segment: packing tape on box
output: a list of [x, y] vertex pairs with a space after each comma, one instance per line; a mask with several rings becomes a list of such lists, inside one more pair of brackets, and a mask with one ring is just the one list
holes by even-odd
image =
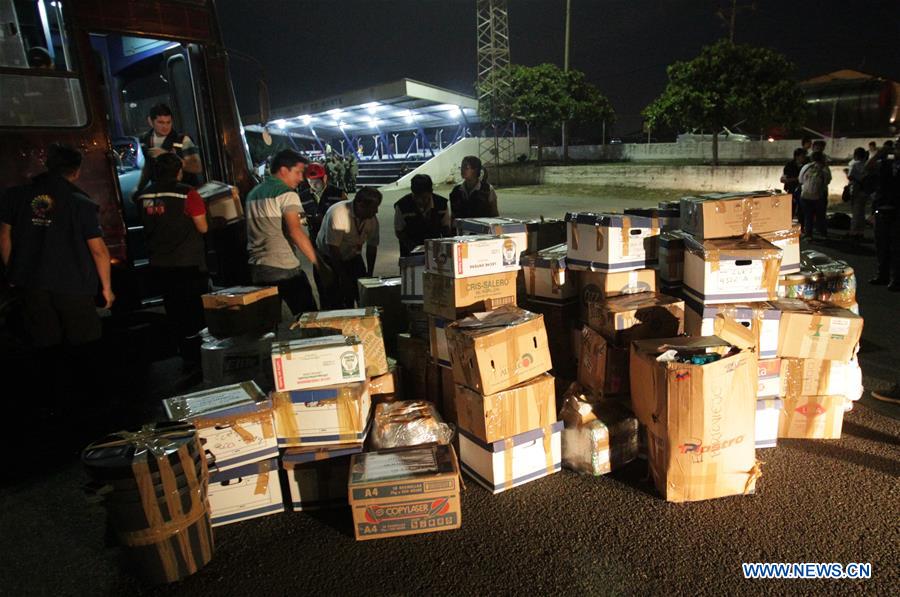
[[732, 305], [721, 305], [716, 308], [717, 312], [713, 320], [714, 335], [719, 336], [731, 344], [744, 343], [739, 347], [744, 348], [752, 346], [759, 352], [762, 322], [765, 310], [757, 306], [751, 307], [750, 326], [749, 328], [739, 322], [738, 308]]
[[763, 258], [764, 272], [761, 283], [761, 288], [767, 290], [768, 294], [769, 300], [777, 300], [777, 294], [778, 279], [780, 274], [781, 260], [779, 253], [767, 251]]
[[552, 450], [552, 442], [553, 430], [550, 424], [543, 427], [543, 446], [545, 454], [546, 471], [548, 475], [554, 473], [554, 460]]
[[551, 292], [554, 294], [558, 294], [561, 292], [561, 288], [563, 284], [562, 275], [566, 270], [560, 266], [558, 260], [553, 260], [550, 262], [551, 284]]
[[753, 198], [747, 197], [740, 200], [742, 216], [742, 226], [744, 237], [747, 238], [752, 232], [752, 219], [754, 203]]
[[[800, 438], [815, 438], [822, 435], [829, 437], [837, 436], [837, 422], [843, 420], [843, 406], [844, 398], [840, 396], [801, 396], [797, 397], [785, 397], [782, 403], [782, 412], [785, 422], [784, 428], [779, 427], [779, 437]], [[803, 418], [802, 426], [797, 423], [798, 416]], [[818, 412], [821, 408], [825, 412]], [[824, 414], [824, 418], [819, 418]], [[800, 412], [801, 408], [804, 412]]]
[[819, 359], [823, 358], [827, 352], [829, 342], [827, 337], [818, 334], [822, 326], [821, 321], [823, 316], [819, 312], [815, 312], [812, 316], [807, 333], [803, 335], [800, 345], [800, 352], [809, 356], [804, 358], [814, 358]]
[[534, 264], [530, 264], [532, 265], [527, 266], [528, 272], [528, 281], [527, 294], [530, 296], [534, 296], [536, 293], [536, 274], [537, 266]]
[[254, 495], [265, 495], [268, 491], [270, 467], [270, 461], [266, 460], [258, 463], [257, 481], [254, 491]]
[[[805, 395], [823, 395], [828, 388], [831, 374], [832, 360], [783, 358], [781, 366], [783, 383], [782, 392], [785, 397], [796, 398]], [[809, 379], [817, 384], [812, 391], [806, 389], [806, 362], [811, 360], [817, 361], [819, 365], [818, 369]]]
[[572, 249], [577, 250], [579, 249], [579, 235], [578, 226], [576, 221], [569, 222], [571, 233], [571, 239]]
[[[362, 431], [360, 426], [362, 403], [362, 396], [357, 396], [355, 390], [356, 384], [339, 387], [337, 398], [320, 401], [320, 404], [335, 404], [339, 430], [338, 434], [340, 442], [356, 441], [358, 433]], [[301, 436], [294, 409], [294, 404], [287, 392], [274, 392], [273, 397], [273, 406], [277, 427], [281, 437], [296, 445], [302, 445]]]
[[604, 238], [601, 230], [601, 226], [596, 223], [594, 224], [595, 230], [595, 250], [599, 252], [603, 250]]
[[622, 220], [622, 226], [621, 230], [622, 238], [622, 256], [625, 257], [629, 256], [629, 247], [631, 223], [629, 217], [623, 215]]
[[504, 439], [504, 489], [510, 489], [513, 485], [513, 452], [515, 444], [512, 437]]
[[274, 437], [274, 431], [273, 410], [270, 408], [255, 412], [229, 417], [214, 418], [214, 417], [194, 419], [192, 422], [198, 429], [211, 427], [216, 428], [230, 428], [246, 443], [251, 443], [259, 439], [254, 435], [243, 426], [248, 423], [254, 423], [260, 425], [263, 438], [268, 439]]
[[273, 411], [275, 416], [276, 424], [280, 437], [287, 439], [299, 441], [300, 435], [293, 408], [293, 403], [288, 392], [276, 392], [272, 394], [273, 406]]

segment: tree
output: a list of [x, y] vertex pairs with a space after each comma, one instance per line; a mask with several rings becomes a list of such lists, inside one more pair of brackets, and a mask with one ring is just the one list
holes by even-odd
[[800, 88], [791, 76], [794, 66], [781, 55], [768, 49], [733, 44], [726, 39], [703, 49], [699, 56], [690, 61], [673, 63], [667, 70], [669, 81], [663, 93], [643, 110], [643, 114], [651, 126], [661, 123], [678, 128], [698, 128], [713, 131], [713, 166], [718, 164], [718, 132], [724, 127], [740, 121], [749, 130], [759, 130], [773, 126], [792, 128], [802, 121], [807, 108]]
[[585, 80], [584, 73], [573, 69], [567, 72], [552, 64], [542, 64], [532, 67], [513, 65], [507, 78], [509, 89], [486, 98], [479, 103], [479, 110], [482, 121], [494, 124], [514, 120], [524, 121], [528, 124], [538, 145], [538, 159], [541, 160], [541, 151], [545, 142], [559, 130], [562, 122], [587, 123], [605, 121], [610, 124], [615, 119], [614, 111], [608, 100], [596, 87]]

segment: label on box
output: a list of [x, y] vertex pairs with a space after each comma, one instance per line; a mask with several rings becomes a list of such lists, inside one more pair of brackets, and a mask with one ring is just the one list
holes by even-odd
[[850, 319], [834, 318], [830, 318], [829, 329], [829, 334], [844, 336], [848, 335], [850, 331]]

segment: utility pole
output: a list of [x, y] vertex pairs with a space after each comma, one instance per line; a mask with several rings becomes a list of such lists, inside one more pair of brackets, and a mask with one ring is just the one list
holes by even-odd
[[[564, 66], [564, 72], [568, 74], [569, 68], [570, 40], [571, 16], [571, 0], [566, 0], [565, 31]], [[562, 121], [561, 139], [563, 151], [563, 157], [564, 161], [568, 161], [569, 157], [568, 146], [567, 121]]]

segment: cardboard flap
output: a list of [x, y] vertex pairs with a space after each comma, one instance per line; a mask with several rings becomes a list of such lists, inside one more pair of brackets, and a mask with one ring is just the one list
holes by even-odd
[[686, 250], [706, 258], [714, 255], [718, 260], [727, 259], [767, 259], [780, 258], [782, 254], [782, 249], [763, 238], [755, 235], [750, 235], [746, 238], [734, 238], [712, 239], [701, 241], [689, 235], [684, 237]]
[[473, 314], [450, 325], [460, 330], [471, 331], [484, 331], [515, 326], [531, 321], [541, 316], [524, 310], [514, 306], [506, 305], [492, 311]]
[[697, 350], [713, 348], [729, 348], [733, 346], [726, 341], [716, 336], [707, 336], [703, 337], [677, 337], [671, 338], [638, 340], [634, 342], [634, 349], [638, 352], [648, 354], [660, 354], [669, 350]]

